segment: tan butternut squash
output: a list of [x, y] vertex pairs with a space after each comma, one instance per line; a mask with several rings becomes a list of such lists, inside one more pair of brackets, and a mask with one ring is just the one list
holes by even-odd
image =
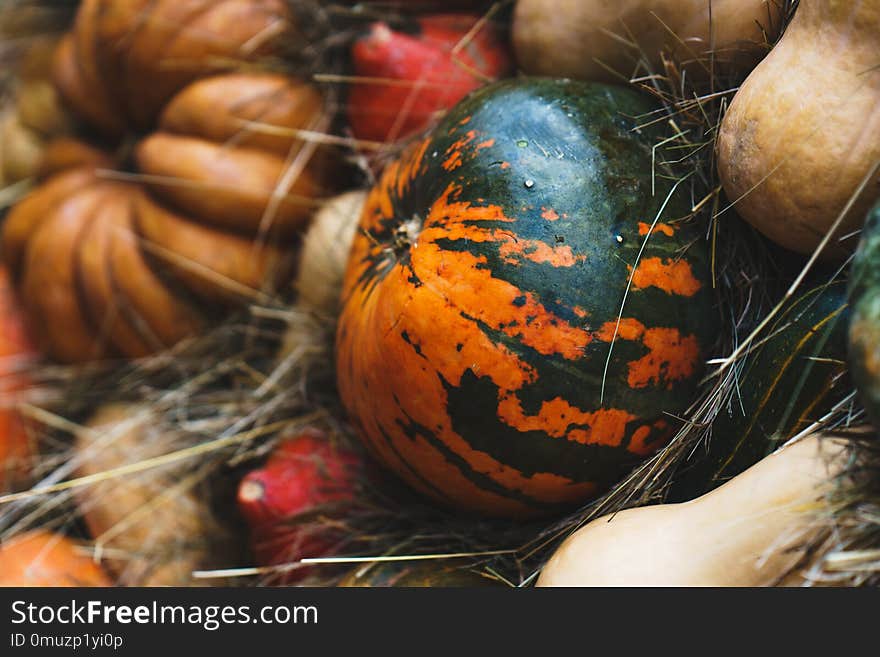
[[661, 50], [667, 49], [691, 74], [702, 75], [710, 70], [733, 67], [737, 70], [748, 72], [766, 51], [781, 23], [779, 2], [767, 0], [519, 0], [514, 13], [512, 36], [519, 67], [529, 73], [551, 76], [613, 81], [647, 73], [637, 67], [638, 60], [644, 56], [654, 71], [662, 72]]
[[815, 434], [769, 456], [712, 492], [690, 502], [634, 508], [594, 520], [568, 538], [543, 568], [537, 586], [761, 586], [799, 583], [791, 574], [805, 557], [802, 544], [814, 535], [823, 497], [847, 461], [844, 442]]
[[[115, 574], [120, 584], [131, 586], [185, 586], [193, 584], [191, 571], [216, 565], [225, 558], [228, 537], [213, 515], [207, 501], [201, 494], [198, 478], [185, 465], [173, 464], [123, 476], [110, 476], [97, 483], [78, 489], [77, 497], [78, 505], [107, 569]], [[77, 436], [75, 457], [79, 463], [78, 476], [97, 476], [112, 470], [172, 452], [176, 449], [172, 436], [156, 428], [157, 420], [147, 406], [114, 404], [101, 407]]]
[[[717, 142], [718, 169], [725, 191], [737, 212], [765, 235], [788, 249], [810, 254], [819, 244], [880, 158], [880, 0], [846, 1], [802, 0], [782, 39], [750, 75], [735, 96], [723, 120]], [[838, 229], [837, 236], [850, 235], [843, 243], [833, 240], [822, 254], [826, 259], [838, 259], [855, 249], [857, 239], [850, 236], [862, 223], [873, 200], [880, 196], [880, 175], [874, 175], [858, 196]]]

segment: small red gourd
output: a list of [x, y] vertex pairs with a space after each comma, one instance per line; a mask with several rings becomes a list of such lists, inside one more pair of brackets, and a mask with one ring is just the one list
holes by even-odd
[[348, 102], [348, 119], [354, 136], [361, 140], [390, 141], [407, 136], [425, 129], [439, 113], [451, 107], [468, 93], [494, 78], [501, 77], [511, 69], [511, 57], [495, 26], [488, 22], [470, 34], [480, 19], [478, 15], [450, 14], [425, 16], [418, 19], [419, 34], [408, 34], [394, 30], [384, 22], [373, 23], [369, 33], [357, 41], [352, 48], [352, 60], [355, 76], [361, 78], [350, 87]]
[[[355, 499], [361, 461], [355, 453], [335, 445], [322, 430], [307, 428], [275, 448], [264, 466], [247, 474], [238, 488], [238, 508], [252, 530], [251, 543], [257, 563], [262, 566], [292, 564], [303, 558], [323, 556], [332, 551], [338, 539], [333, 531], [318, 522], [320, 514], [334, 506], [350, 503]], [[271, 582], [289, 584], [305, 578], [313, 569], [306, 567], [298, 567], [282, 573]]]

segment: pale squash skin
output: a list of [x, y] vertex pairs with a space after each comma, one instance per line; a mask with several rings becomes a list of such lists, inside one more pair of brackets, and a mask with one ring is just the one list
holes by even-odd
[[367, 195], [365, 190], [352, 190], [329, 200], [316, 214], [304, 238], [298, 273], [295, 284], [299, 305], [327, 317], [333, 317], [338, 313], [343, 279], [351, 246]]
[[13, 111], [9, 111], [0, 116], [0, 186], [5, 186], [33, 176], [39, 167], [44, 147], [44, 143], [40, 136], [22, 124], [17, 114]]
[[[219, 565], [230, 556], [228, 535], [214, 517], [208, 503], [196, 488], [186, 485], [186, 466], [174, 465], [111, 478], [77, 489], [76, 500], [97, 549], [107, 550], [102, 559], [107, 570], [114, 574], [117, 582], [127, 586], [188, 586], [193, 584], [192, 571]], [[145, 405], [109, 404], [98, 409], [76, 436], [74, 459], [78, 462], [77, 476], [92, 476], [175, 451], [173, 437], [150, 429], [157, 419]], [[120, 554], [125, 554], [127, 558], [113, 559]]]
[[541, 586], [736, 586], [745, 587], [800, 584], [803, 580], [790, 574], [805, 556], [799, 546], [817, 531], [815, 523], [825, 494], [847, 462], [845, 442], [816, 434], [774, 453], [715, 490], [690, 502], [634, 508], [595, 520], [569, 537], [545, 566], [536, 585]]
[[[807, 255], [814, 251], [880, 157], [880, 0], [865, 0], [861, 2], [802, 0], [792, 21], [777, 46], [750, 75], [735, 96], [721, 126], [717, 143], [718, 170], [725, 192], [739, 214], [769, 238], [787, 248]], [[860, 227], [873, 200], [880, 196], [880, 175], [870, 181], [845, 218], [835, 237], [847, 236]], [[856, 248], [857, 235], [842, 241], [834, 238], [821, 255], [825, 260], [840, 260]]]
[[710, 50], [714, 51], [715, 66], [726, 65], [748, 72], [766, 51], [781, 23], [778, 3], [766, 0], [604, 0], [519, 0], [514, 13], [512, 39], [520, 68], [530, 74], [604, 81], [619, 81], [636, 73], [635, 62], [639, 55], [637, 50], [629, 48], [613, 35], [635, 42], [649, 59], [655, 72], [663, 72], [660, 50], [665, 46], [672, 49], [678, 62], [685, 63], [689, 75], [706, 76], [708, 67], [693, 61], [699, 59], [708, 62]]
[[350, 250], [367, 196], [367, 190], [351, 190], [327, 200], [315, 215], [303, 239], [296, 276], [293, 286], [297, 295], [295, 309], [309, 316], [305, 321], [294, 321], [287, 327], [277, 358], [282, 361], [296, 351], [319, 349], [322, 334], [318, 327], [330, 328], [339, 315], [342, 284]]

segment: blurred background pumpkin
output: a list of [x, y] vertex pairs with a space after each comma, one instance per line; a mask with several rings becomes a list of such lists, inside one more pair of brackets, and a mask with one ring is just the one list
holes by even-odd
[[23, 533], [8, 541], [0, 543], [0, 587], [112, 587], [112, 580], [92, 559], [85, 547], [61, 533], [42, 530]]
[[12, 209], [3, 229], [2, 250], [40, 343], [57, 360], [72, 362], [121, 356], [138, 357], [157, 352], [199, 332], [236, 305], [253, 300], [290, 276], [299, 234], [337, 174], [333, 154], [302, 137], [305, 131], [325, 131], [329, 121], [321, 94], [312, 86], [284, 74], [239, 71], [247, 61], [269, 56], [278, 37], [295, 38], [295, 28], [283, 2], [112, 3], [91, 0], [81, 4], [72, 30], [64, 36], [55, 54], [54, 80], [65, 102], [86, 127], [105, 136], [91, 147], [68, 140], [51, 145], [43, 164], [43, 183]]

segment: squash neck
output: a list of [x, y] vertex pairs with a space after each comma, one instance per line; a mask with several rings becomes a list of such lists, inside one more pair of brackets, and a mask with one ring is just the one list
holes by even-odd
[[880, 0], [812, 0], [801, 0], [792, 23], [792, 27], [798, 26], [825, 29], [832, 27], [848, 31], [855, 37], [863, 37], [872, 40], [880, 40]]

